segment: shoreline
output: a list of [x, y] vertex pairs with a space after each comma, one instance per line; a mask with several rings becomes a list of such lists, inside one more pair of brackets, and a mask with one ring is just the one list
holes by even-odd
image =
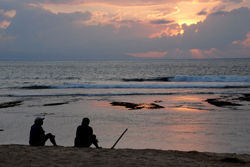
[[87, 148], [66, 147], [60, 146], [56, 147], [50, 146], [37, 147], [33, 147], [28, 145], [23, 145], [12, 144], [8, 145], [0, 145], [0, 166], [110, 166], [114, 167], [119, 166], [170, 166], [188, 166], [192, 167], [201, 166], [250, 166], [250, 154], [219, 153], [188, 151], [165, 150], [145, 149], [111, 149], [103, 148], [105, 149]]

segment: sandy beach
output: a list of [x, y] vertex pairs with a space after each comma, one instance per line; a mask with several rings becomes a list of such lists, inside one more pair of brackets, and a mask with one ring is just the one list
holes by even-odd
[[186, 166], [190, 167], [203, 166], [214, 166], [212, 167], [219, 166], [250, 166], [250, 155], [246, 154], [219, 153], [215, 153], [191, 151], [186, 152], [180, 151], [166, 150], [168, 151], [149, 149], [104, 149], [86, 148], [64, 147], [60, 146], [56, 147], [50, 146], [38, 147], [34, 147], [26, 145], [17, 145], [13, 144], [11, 145], [0, 145], [0, 166], [96, 166], [110, 166], [114, 167], [123, 166], [143, 166], [147, 167], [156, 166], [168, 166], [175, 167]]
[[[1, 62], [2, 81], [0, 87], [0, 166], [147, 166], [250, 166], [250, 118], [249, 109], [250, 103], [249, 65], [250, 61], [228, 61], [222, 60], [186, 61], [165, 61], [125, 62], [121, 61], [115, 62]], [[102, 149], [91, 148], [87, 149], [73, 148], [77, 128], [85, 117], [90, 119], [90, 126], [92, 127]], [[45, 147], [32, 147], [28, 145], [30, 130], [36, 117], [45, 117], [43, 128], [46, 134], [51, 133], [56, 136], [56, 141], [59, 147], [53, 147], [48, 140]], [[129, 129], [113, 150], [110, 149], [125, 130]]]

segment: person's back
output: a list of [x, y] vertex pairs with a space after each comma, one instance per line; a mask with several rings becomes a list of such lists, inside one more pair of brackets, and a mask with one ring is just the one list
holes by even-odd
[[30, 132], [30, 139], [29, 141], [30, 145], [33, 145], [37, 143], [42, 140], [45, 136], [44, 131], [41, 125], [35, 124], [33, 125], [32, 126]]
[[78, 147], [88, 147], [92, 144], [92, 140], [93, 132], [92, 128], [88, 126], [87, 126], [82, 125], [78, 126], [76, 134], [75, 142], [75, 146]]
[[93, 129], [89, 126], [88, 126], [90, 121], [89, 120], [88, 118], [83, 118], [82, 125], [79, 125], [77, 128], [76, 135], [74, 143], [75, 147], [85, 147], [87, 148], [91, 146], [91, 144], [93, 144], [97, 147], [95, 148], [100, 148], [97, 143], [98, 143], [98, 140], [97, 140], [95, 135], [93, 133]]
[[31, 126], [30, 134], [29, 143], [31, 146], [44, 146], [47, 140], [50, 139], [51, 143], [55, 146], [57, 146], [57, 145], [55, 141], [55, 136], [50, 133], [49, 133], [45, 135], [45, 132], [42, 127], [44, 118], [38, 117], [37, 117], [34, 122], [35, 124]]

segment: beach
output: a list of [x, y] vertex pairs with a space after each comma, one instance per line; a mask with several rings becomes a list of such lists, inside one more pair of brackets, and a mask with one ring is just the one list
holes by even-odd
[[[27, 145], [29, 140], [29, 134], [30, 128], [37, 116], [45, 118], [43, 127], [46, 134], [51, 133], [55, 135], [57, 143], [62, 146], [73, 146], [76, 133], [76, 128], [81, 124], [82, 118], [87, 117], [91, 120], [90, 125], [103, 148], [111, 148], [124, 130], [129, 129], [116, 146], [116, 148], [122, 149], [126, 148], [133, 149], [154, 149], [171, 150], [188, 151], [195, 150], [201, 152], [205, 152], [249, 154], [250, 152], [249, 140], [250, 136], [249, 132], [249, 125], [248, 102], [244, 100], [231, 100], [236, 98], [236, 96], [224, 98], [213, 95], [191, 95], [185, 96], [152, 96], [112, 97], [99, 97], [78, 98], [78, 101], [72, 101], [72, 97], [47, 97], [39, 98], [35, 97], [29, 98], [21, 98], [24, 100], [20, 105], [12, 107], [13, 103], [9, 103], [10, 107], [1, 109], [1, 119], [0, 144], [18, 144]], [[211, 102], [222, 105], [226, 102], [232, 102], [225, 107], [218, 107], [207, 102], [207, 99], [216, 99]], [[154, 109], [152, 103], [165, 107]], [[52, 145], [48, 140], [45, 145]], [[114, 102], [122, 106], [114, 106]], [[243, 104], [240, 106], [234, 106], [234, 104]], [[245, 97], [242, 94], [238, 97]], [[137, 109], [132, 108], [137, 105]], [[9, 104], [6, 102], [3, 106]], [[20, 100], [20, 97], [15, 100]]]
[[[46, 134], [51, 133], [56, 136], [56, 141], [60, 149], [73, 149], [76, 130], [84, 117], [88, 117], [92, 128], [99, 141], [99, 145], [105, 150], [111, 148], [122, 133], [127, 129], [126, 133], [115, 147], [118, 151], [147, 150], [161, 150], [168, 152], [168, 150], [176, 150], [184, 152], [207, 152], [219, 154], [227, 153], [234, 155], [250, 154], [250, 120], [249, 107], [250, 87], [249, 66], [250, 60], [222, 60], [218, 62], [213, 60], [173, 61], [150, 61], [136, 62], [132, 61], [88, 62], [0, 62], [1, 69], [0, 96], [0, 145], [7, 147], [16, 147], [25, 149], [29, 143], [29, 133], [36, 117], [45, 117], [43, 128]], [[47, 140], [45, 149], [51, 149], [51, 143]], [[17, 68], [20, 73], [15, 73]]]
[[64, 147], [60, 146], [56, 147], [50, 146], [38, 147], [34, 147], [26, 145], [0, 145], [0, 166], [70, 166], [105, 166], [120, 167], [131, 166], [135, 167], [140, 166], [148, 167], [157, 166], [155, 167], [166, 166], [177, 167], [183, 166], [190, 167], [205, 166], [209, 167], [224, 166], [226, 167], [231, 166], [250, 166], [250, 155], [246, 154], [213, 153], [209, 152], [185, 151], [164, 150], [144, 149], [104, 149], [86, 148]]

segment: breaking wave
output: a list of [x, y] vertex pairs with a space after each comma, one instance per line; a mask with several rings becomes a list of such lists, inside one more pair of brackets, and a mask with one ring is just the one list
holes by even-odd
[[106, 84], [97, 84], [91, 85], [93, 84], [71, 84], [60, 86], [33, 86], [23, 87], [20, 89], [72, 89], [76, 88], [89, 89], [169, 89], [174, 88], [172, 89], [185, 88], [246, 88], [250, 87], [250, 84], [242, 83], [189, 83], [185, 82], [187, 83], [175, 83], [157, 84], [159, 83], [153, 84]]
[[147, 78], [138, 78], [126, 79], [122, 79], [122, 81], [129, 82], [147, 82], [145, 81], [151, 82], [149, 81], [158, 82], [250, 82], [250, 77], [246, 77], [228, 76], [195, 76], [181, 75], [177, 75], [174, 77], [165, 77]]
[[178, 75], [172, 78], [169, 78], [169, 81], [174, 82], [250, 82], [250, 77], [245, 77], [229, 76], [192, 76], [182, 75]]

